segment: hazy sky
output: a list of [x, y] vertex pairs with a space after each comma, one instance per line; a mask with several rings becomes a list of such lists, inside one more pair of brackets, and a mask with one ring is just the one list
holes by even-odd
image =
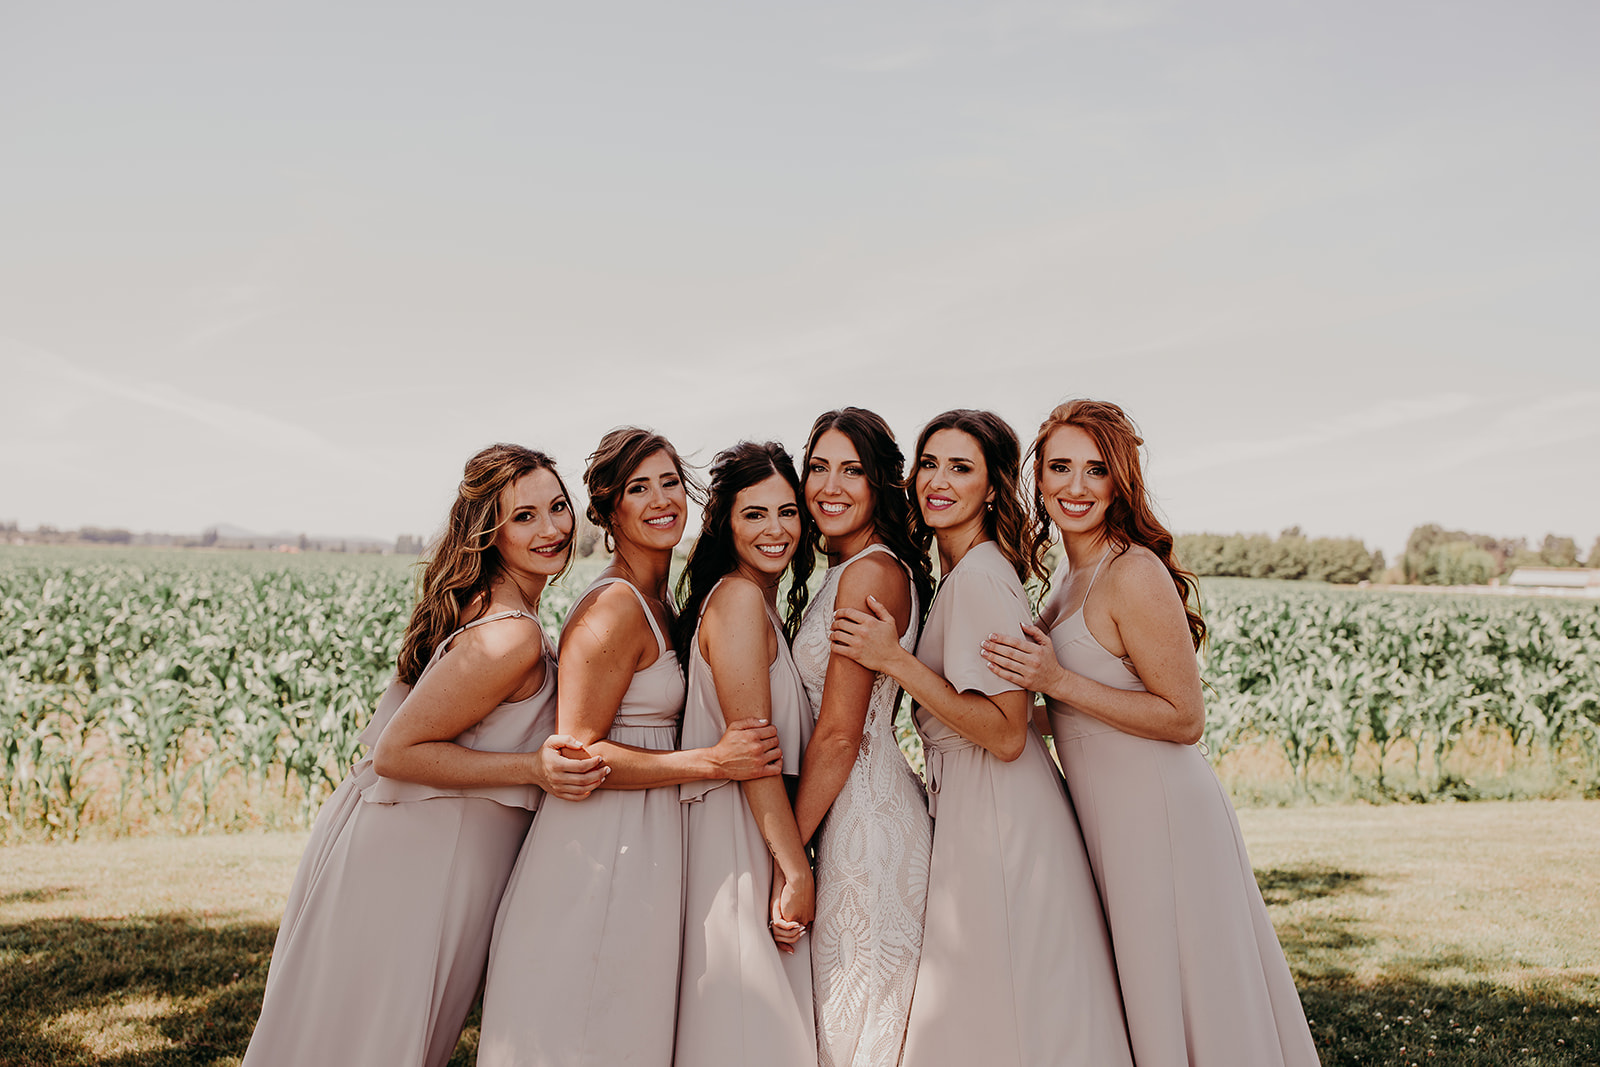
[[210, 524], [386, 537], [435, 529], [468, 454], [497, 439], [548, 449], [576, 485], [588, 450], [614, 424], [647, 423], [702, 460], [741, 437], [777, 437], [797, 449], [817, 412], [850, 402], [879, 410], [905, 438], [949, 406], [991, 406], [1029, 436], [1051, 404], [1077, 394], [1118, 400], [1144, 427], [1158, 500], [1174, 529], [1358, 535], [1393, 555], [1420, 521], [1536, 539], [1552, 529], [1591, 545], [1600, 526], [1600, 6], [1587, 2], [664, 4], [0, 3], [0, 520], [195, 532]]

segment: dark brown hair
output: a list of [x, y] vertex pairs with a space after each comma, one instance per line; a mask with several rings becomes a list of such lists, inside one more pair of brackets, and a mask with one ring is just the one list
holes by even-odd
[[996, 494], [992, 506], [985, 509], [983, 519], [985, 531], [1015, 570], [1019, 579], [1025, 583], [1033, 576], [1046, 581], [1049, 576], [1043, 557], [1043, 548], [1036, 534], [1038, 525], [1024, 504], [1020, 488], [1021, 470], [1021, 446], [1015, 430], [1001, 417], [987, 410], [957, 409], [939, 414], [924, 427], [918, 437], [906, 486], [911, 504], [915, 541], [926, 552], [934, 537], [933, 530], [924, 521], [916, 495], [916, 477], [928, 440], [939, 430], [952, 429], [966, 433], [977, 441], [983, 453], [989, 485]]
[[1077, 398], [1057, 406], [1042, 423], [1029, 453], [1034, 475], [1035, 512], [1039, 521], [1038, 544], [1040, 553], [1051, 537], [1051, 523], [1038, 487], [1042, 447], [1052, 432], [1063, 426], [1076, 426], [1091, 436], [1110, 472], [1113, 493], [1105, 514], [1104, 536], [1120, 553], [1136, 543], [1152, 551], [1168, 570], [1183, 602], [1194, 646], [1198, 650], [1208, 629], [1199, 611], [1199, 587], [1194, 575], [1179, 566], [1174, 555], [1174, 537], [1154, 514], [1142, 473], [1139, 450], [1144, 443], [1131, 419], [1114, 403]]
[[[475, 601], [487, 601], [489, 591], [502, 566], [494, 538], [509, 516], [500, 514], [500, 498], [503, 491], [521, 477], [536, 470], [548, 470], [555, 476], [564, 497], [568, 494], [551, 456], [514, 444], [494, 444], [482, 450], [468, 460], [444, 528], [423, 562], [419, 593], [402, 644], [396, 667], [397, 680], [409, 685], [416, 682], [438, 644], [464, 622], [463, 615]], [[568, 535], [567, 564], [571, 562], [572, 537]]]

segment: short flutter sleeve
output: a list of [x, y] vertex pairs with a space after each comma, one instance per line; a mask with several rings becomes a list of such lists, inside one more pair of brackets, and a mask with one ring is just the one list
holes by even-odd
[[917, 658], [947, 680], [957, 691], [973, 691], [989, 695], [1021, 689], [991, 671], [981, 655], [981, 643], [993, 632], [1021, 638], [1023, 626], [1032, 621], [1025, 590], [1012, 567], [991, 541], [973, 547], [941, 584], [917, 648]]

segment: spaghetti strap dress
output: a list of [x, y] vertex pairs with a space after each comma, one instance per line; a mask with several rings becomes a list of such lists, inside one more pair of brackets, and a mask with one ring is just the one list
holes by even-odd
[[[392, 780], [375, 773], [370, 755], [361, 759], [321, 808], [293, 883], [274, 949], [262, 1007], [244, 1062], [251, 1066], [322, 1064], [441, 1067], [449, 1061], [483, 977], [495, 910], [543, 792], [533, 785], [448, 789]], [[555, 729], [557, 661], [543, 635], [545, 677], [538, 691], [526, 699], [499, 705], [454, 742], [480, 752], [535, 751]], [[361, 738], [370, 750], [411, 691], [396, 681], [386, 692]], [[474, 620], [439, 643], [422, 674], [432, 670], [462, 631], [508, 618], [534, 618], [515, 610]]]
[[[1132, 1067], [1121, 996], [1102, 910], [1078, 826], [1055, 765], [1030, 722], [1020, 758], [1004, 762], [917, 705], [912, 715], [923, 744], [933, 840], [922, 956], [907, 1031], [905, 1063], [914, 1067], [1033, 1067], [1050, 1064]], [[980, 645], [990, 632], [1020, 637], [1031, 616], [1024, 587], [996, 544], [987, 540], [971, 548], [940, 583], [915, 651], [918, 659], [958, 690], [992, 696], [1019, 688], [993, 674], [980, 655]]]
[[[1046, 702], [1056, 745], [1104, 905], [1123, 993], [1134, 1060], [1142, 1067], [1316, 1067], [1319, 1060], [1293, 980], [1256, 883], [1233, 807], [1209, 764], [1194, 746], [1132, 736], [1058, 700]], [[1131, 661], [1111, 655], [1089, 631], [1081, 609], [1053, 625], [1050, 635], [1059, 662], [1069, 670], [1115, 689], [1146, 690]], [[1084, 599], [1086, 603], [1109, 550], [1097, 564]]]
[[[668, 1065], [672, 1059], [682, 921], [683, 820], [677, 786], [642, 789], [598, 789], [581, 802], [549, 796], [517, 859], [495, 920], [484, 995], [478, 1067], [517, 1065]], [[642, 749], [673, 751], [685, 697], [684, 677], [641, 592], [623, 579], [612, 577], [594, 582], [584, 594], [609, 583], [622, 582], [638, 597], [659, 649], [655, 661], [633, 675], [607, 735], [610, 740]]]
[[[875, 677], [858, 754], [850, 774], [816, 834], [816, 916], [811, 931], [813, 981], [819, 1064], [823, 1067], [891, 1067], [900, 1062], [922, 946], [932, 832], [923, 787], [898, 747], [893, 727], [899, 687], [885, 674]], [[793, 655], [814, 712], [820, 708], [831, 647], [829, 636], [842, 571], [869, 552], [893, 552], [879, 542], [829, 568], [802, 621], [793, 644]], [[912, 622], [899, 643], [909, 651], [916, 646], [919, 612], [915, 587], [910, 585]]]
[[[802, 937], [793, 954], [780, 952], [767, 925], [774, 862], [739, 782], [705, 780], [678, 787], [686, 813], [685, 914], [675, 1056], [678, 1067], [814, 1067], [817, 1063], [809, 937]], [[783, 774], [793, 783], [813, 727], [810, 706], [780, 621], [767, 609], [767, 617], [776, 635], [777, 653], [768, 670], [771, 694], [770, 723], [777, 729], [783, 756]], [[728, 721], [746, 717], [739, 708], [723, 709], [697, 631], [690, 646], [682, 744], [686, 748], [712, 747], [721, 738]]]

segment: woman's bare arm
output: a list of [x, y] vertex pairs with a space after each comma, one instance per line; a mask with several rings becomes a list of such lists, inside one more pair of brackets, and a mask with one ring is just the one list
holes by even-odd
[[[762, 592], [754, 583], [738, 578], [725, 579], [709, 598], [696, 638], [710, 668], [719, 704], [726, 719], [734, 721], [751, 718], [766, 720], [771, 718], [771, 690], [770, 667], [777, 653], [778, 636], [769, 622]], [[782, 877], [780, 911], [785, 919], [803, 924], [812, 921], [815, 909], [813, 876], [782, 778], [772, 777], [741, 782], [744, 797]]]
[[922, 707], [959, 734], [1005, 761], [1016, 760], [1024, 751], [1030, 714], [1031, 694], [1021, 690], [1011, 690], [991, 696], [972, 690], [959, 690], [901, 646], [893, 630], [894, 619], [874, 598], [868, 597], [870, 613], [848, 608], [836, 611], [832, 648], [835, 653], [847, 656], [868, 669], [890, 675]]
[[744, 780], [781, 774], [781, 756], [774, 727], [750, 718], [733, 724], [715, 746], [703, 749], [656, 751], [618, 743], [606, 737], [635, 672], [653, 664], [660, 651], [643, 608], [629, 589], [619, 584], [600, 589], [593, 600], [563, 633], [560, 657], [558, 709], [559, 732], [570, 735], [589, 751], [601, 756], [612, 771], [603, 784], [612, 789], [644, 789], [708, 779]]
[[587, 752], [572, 738], [553, 737], [532, 753], [476, 751], [454, 743], [454, 739], [481, 721], [492, 709], [522, 694], [532, 696], [544, 683], [543, 637], [535, 620], [514, 618], [476, 627], [458, 636], [450, 649], [418, 683], [384, 729], [373, 751], [373, 768], [382, 777], [444, 788], [461, 789], [513, 785], [534, 785], [572, 801], [586, 797], [609, 773], [600, 757]]
[[[813, 734], [808, 746], [794, 809], [801, 838], [809, 842], [850, 774], [859, 751], [875, 674], [846, 656], [832, 654], [829, 659], [823, 695]], [[911, 620], [911, 601], [906, 574], [898, 562], [887, 553], [875, 552], [850, 563], [840, 578], [836, 607], [865, 608], [868, 595], [875, 597], [890, 612], [901, 635]]]

